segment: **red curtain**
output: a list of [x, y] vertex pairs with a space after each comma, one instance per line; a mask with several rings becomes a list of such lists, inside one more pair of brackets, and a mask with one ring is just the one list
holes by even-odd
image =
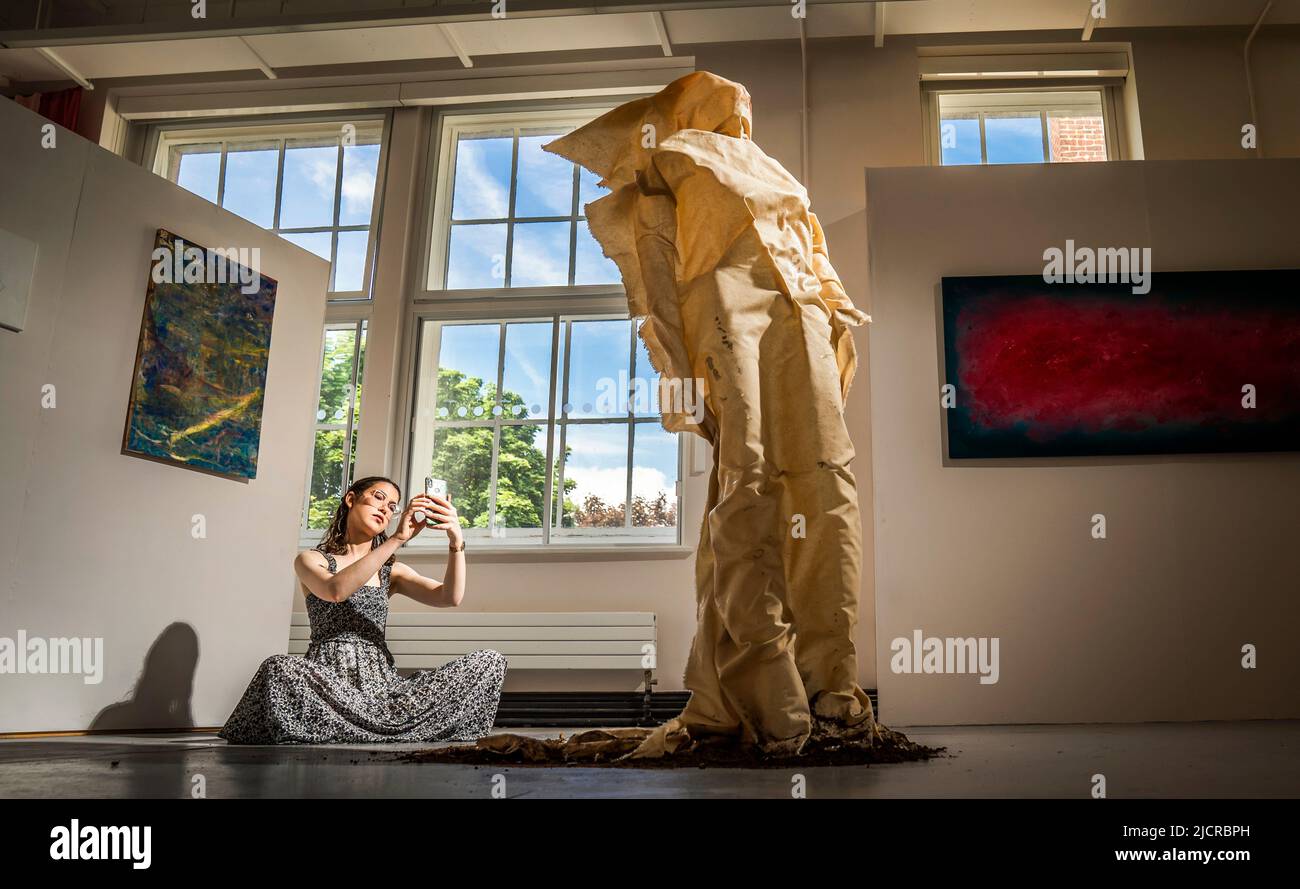
[[44, 93], [37, 93], [27, 96], [13, 96], [15, 101], [67, 129], [76, 132], [82, 95], [83, 91], [81, 87], [73, 87], [61, 91]]
[[78, 118], [83, 91], [82, 87], [73, 87], [55, 92], [41, 94], [39, 113], [54, 122], [67, 129], [75, 132], [77, 128]]

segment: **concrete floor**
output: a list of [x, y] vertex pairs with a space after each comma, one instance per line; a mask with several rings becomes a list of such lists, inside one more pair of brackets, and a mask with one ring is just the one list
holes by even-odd
[[[495, 774], [503, 774], [508, 797], [790, 797], [792, 775], [785, 770], [540, 768], [410, 764], [395, 760], [398, 752], [434, 745], [229, 746], [212, 734], [112, 735], [25, 740], [0, 740], [0, 798], [135, 797], [189, 797], [197, 775], [202, 775], [208, 797], [379, 797], [460, 798], [489, 796]], [[948, 747], [950, 756], [923, 763], [806, 770], [808, 797], [1087, 797], [1095, 774], [1105, 774], [1108, 797], [1300, 797], [1300, 721], [1225, 722], [1055, 726], [982, 726], [901, 728], [910, 738], [927, 745]], [[553, 737], [559, 730], [536, 730], [527, 734]]]

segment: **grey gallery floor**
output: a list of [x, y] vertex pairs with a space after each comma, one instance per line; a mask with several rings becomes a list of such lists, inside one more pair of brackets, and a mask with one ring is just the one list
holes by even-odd
[[[402, 754], [431, 745], [230, 746], [210, 733], [126, 734], [0, 740], [0, 798], [133, 797], [191, 797], [200, 791], [209, 798], [255, 797], [488, 797], [495, 789], [509, 797], [790, 797], [792, 778], [786, 770], [487, 767], [403, 762]], [[1300, 796], [1300, 721], [1221, 722], [1055, 726], [899, 727], [916, 742], [949, 749], [944, 757], [921, 763], [807, 769], [807, 796], [875, 798], [926, 797], [1088, 797], [1097, 774], [1104, 775], [1107, 797], [1223, 798]], [[531, 731], [536, 736], [555, 736], [559, 729]]]

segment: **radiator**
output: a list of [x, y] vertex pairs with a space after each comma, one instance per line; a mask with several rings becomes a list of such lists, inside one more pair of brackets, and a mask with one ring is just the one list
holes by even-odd
[[[624, 669], [645, 671], [648, 680], [656, 662], [656, 614], [648, 612], [458, 612], [435, 610], [412, 612], [389, 612], [386, 639], [397, 668], [433, 669], [479, 648], [495, 649], [507, 657], [508, 669]], [[295, 611], [292, 616], [288, 654], [305, 655], [311, 637], [307, 613]]]

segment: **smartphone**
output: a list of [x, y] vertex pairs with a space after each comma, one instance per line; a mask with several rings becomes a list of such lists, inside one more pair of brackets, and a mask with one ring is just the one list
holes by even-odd
[[[434, 496], [446, 498], [447, 494], [447, 484], [445, 480], [426, 477], [424, 481], [424, 493], [428, 496]], [[422, 523], [426, 521], [426, 513], [422, 510], [417, 510], [413, 515], [414, 522]]]

